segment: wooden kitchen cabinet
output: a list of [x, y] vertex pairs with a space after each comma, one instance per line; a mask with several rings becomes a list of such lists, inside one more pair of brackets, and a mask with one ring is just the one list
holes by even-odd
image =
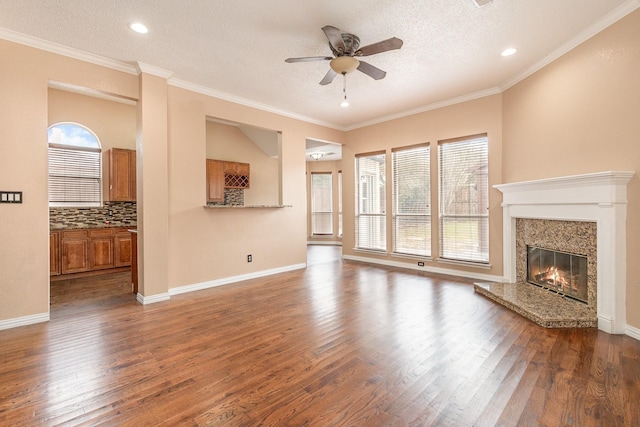
[[208, 159], [206, 161], [207, 186], [206, 184], [207, 198], [207, 202], [224, 202], [224, 162], [216, 160]]
[[113, 268], [115, 267], [114, 256], [114, 230], [108, 228], [106, 229], [94, 229], [88, 230], [88, 234], [90, 243], [89, 254], [89, 262], [90, 270], [96, 270]]
[[109, 191], [110, 201], [136, 201], [136, 150], [113, 148], [109, 150]]
[[116, 229], [114, 237], [114, 257], [115, 267], [123, 267], [132, 265], [132, 258], [133, 250], [131, 233], [126, 229]]
[[61, 254], [61, 274], [75, 273], [89, 271], [90, 267], [89, 260], [89, 239], [87, 230], [66, 230], [61, 232], [61, 242], [60, 246]]
[[50, 243], [49, 247], [50, 257], [50, 276], [55, 276], [61, 274], [60, 249], [60, 231], [50, 231]]

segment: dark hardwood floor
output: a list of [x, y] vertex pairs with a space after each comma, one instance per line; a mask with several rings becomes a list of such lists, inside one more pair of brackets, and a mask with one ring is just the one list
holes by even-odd
[[171, 297], [170, 301], [143, 306], [136, 303], [127, 273], [57, 282], [51, 286], [51, 322], [0, 331], [0, 426], [72, 425], [153, 426], [201, 425], [228, 426], [640, 426], [640, 343], [630, 337], [611, 335], [592, 329], [546, 330], [473, 292], [472, 281], [341, 261], [338, 247], [311, 246], [307, 269]]

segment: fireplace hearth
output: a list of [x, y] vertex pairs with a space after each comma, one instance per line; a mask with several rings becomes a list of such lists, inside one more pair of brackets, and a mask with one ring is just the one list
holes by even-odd
[[[625, 333], [626, 323], [626, 234], [627, 184], [635, 173], [631, 171], [609, 171], [502, 184], [493, 186], [503, 194], [503, 277], [500, 283], [476, 283], [476, 291], [516, 311], [545, 326], [553, 327], [586, 326], [597, 326], [600, 330], [610, 333]], [[587, 254], [587, 304], [566, 297], [526, 283], [526, 250], [520, 250], [522, 243], [518, 229], [524, 223], [531, 233], [526, 240], [526, 245], [579, 254]], [[595, 240], [592, 251], [588, 253], [574, 247], [577, 242], [574, 238], [593, 233], [587, 229], [573, 228], [579, 224], [591, 224], [594, 234], [581, 241]], [[555, 233], [537, 225], [531, 226], [527, 221], [543, 221], [574, 224], [560, 226], [561, 234], [550, 243], [545, 239]], [[587, 318], [581, 318], [580, 310], [586, 310]], [[547, 311], [546, 298], [554, 307]]]

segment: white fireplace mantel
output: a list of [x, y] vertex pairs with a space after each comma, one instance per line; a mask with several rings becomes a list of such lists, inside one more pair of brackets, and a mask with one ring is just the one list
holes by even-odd
[[515, 218], [523, 218], [597, 222], [597, 306], [598, 328], [606, 332], [619, 334], [624, 333], [626, 325], [626, 223], [627, 185], [635, 172], [623, 171], [609, 171], [604, 172], [495, 185], [494, 187], [503, 193], [503, 235], [504, 281], [512, 283], [516, 281], [516, 237]]

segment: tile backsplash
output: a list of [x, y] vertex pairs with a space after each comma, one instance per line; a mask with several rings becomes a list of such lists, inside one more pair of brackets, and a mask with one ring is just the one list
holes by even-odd
[[242, 206], [244, 205], [244, 189], [238, 189], [224, 188], [224, 202], [209, 202], [206, 204], [213, 206], [219, 205]]
[[104, 202], [103, 207], [85, 208], [49, 208], [50, 220], [50, 229], [82, 228], [101, 227], [109, 226], [118, 227], [136, 226], [137, 222], [137, 215], [136, 202]]

